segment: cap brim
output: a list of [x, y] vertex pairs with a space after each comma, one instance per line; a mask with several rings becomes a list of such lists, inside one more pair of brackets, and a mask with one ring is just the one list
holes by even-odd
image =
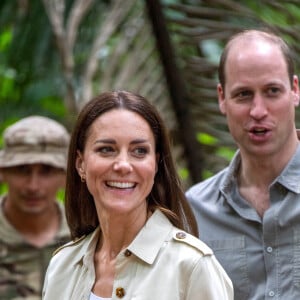
[[15, 166], [22, 165], [39, 163], [54, 166], [52, 167], [60, 168], [66, 170], [67, 161], [66, 156], [67, 155], [56, 153], [57, 154], [41, 153], [7, 153], [2, 150], [1, 152], [0, 150], [0, 168], [12, 167]]

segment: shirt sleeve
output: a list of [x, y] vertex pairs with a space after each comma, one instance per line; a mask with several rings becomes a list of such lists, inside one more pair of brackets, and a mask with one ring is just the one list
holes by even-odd
[[195, 266], [187, 286], [187, 293], [185, 299], [192, 300], [197, 300], [201, 299], [210, 300], [233, 300], [233, 288], [232, 283], [230, 279], [222, 267], [217, 260], [214, 255], [208, 255], [201, 258]]

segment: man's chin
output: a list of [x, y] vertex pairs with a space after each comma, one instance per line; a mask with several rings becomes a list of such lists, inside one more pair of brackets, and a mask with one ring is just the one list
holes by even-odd
[[45, 211], [46, 211], [46, 209], [45, 204], [41, 201], [26, 201], [26, 202], [23, 207], [23, 212], [34, 215], [39, 214]]

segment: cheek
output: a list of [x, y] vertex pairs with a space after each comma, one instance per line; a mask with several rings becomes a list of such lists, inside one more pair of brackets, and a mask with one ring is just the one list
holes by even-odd
[[96, 182], [102, 179], [105, 174], [109, 174], [109, 172], [111, 172], [112, 167], [112, 163], [108, 161], [104, 160], [94, 159], [89, 159], [85, 161], [84, 168], [84, 175], [85, 173], [87, 187], [91, 194], [94, 194], [97, 189], [99, 186]]
[[59, 176], [57, 176], [56, 183], [55, 185], [56, 189], [65, 188], [66, 181], [66, 177], [63, 175]]
[[145, 178], [145, 180], [147, 180], [151, 186], [151, 188], [154, 182], [154, 179], [157, 172], [157, 165], [155, 160], [152, 160], [154, 161], [144, 166], [142, 171]]
[[112, 168], [112, 163], [108, 161], [102, 160], [90, 160], [85, 163], [85, 167], [84, 171], [86, 175], [87, 179], [89, 177], [96, 177], [101, 176], [101, 174]]
[[295, 107], [291, 100], [289, 99], [285, 100], [287, 101], [283, 101], [276, 103], [278, 105], [275, 105], [269, 106], [269, 114], [276, 119], [281, 120], [294, 122], [295, 111]]
[[8, 177], [6, 178], [4, 178], [4, 182], [7, 184], [8, 188], [8, 189], [13, 190], [20, 190], [24, 189], [25, 186], [26, 188], [26, 180], [21, 177], [16, 178], [12, 178]]
[[50, 193], [54, 194], [61, 188], [65, 188], [64, 182], [62, 179], [58, 178], [52, 178], [50, 179], [46, 179], [41, 181], [39, 186], [40, 190], [42, 190], [47, 191], [50, 195]]
[[236, 106], [227, 106], [227, 111], [226, 116], [229, 123], [241, 123], [245, 122], [250, 114], [250, 110], [248, 107], [239, 105], [234, 105]]

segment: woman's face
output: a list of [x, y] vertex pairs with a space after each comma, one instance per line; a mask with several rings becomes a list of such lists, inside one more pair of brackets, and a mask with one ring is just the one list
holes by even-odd
[[78, 152], [76, 166], [80, 176], [84, 175], [88, 189], [93, 196], [98, 213], [103, 210], [109, 213], [120, 214], [127, 214], [133, 211], [144, 211], [147, 209], [146, 198], [149, 194], [152, 188], [157, 167], [157, 156], [155, 150], [155, 141], [153, 133], [149, 125], [139, 114], [123, 109], [114, 109], [98, 117], [92, 124], [88, 132], [86, 143], [83, 153]]

